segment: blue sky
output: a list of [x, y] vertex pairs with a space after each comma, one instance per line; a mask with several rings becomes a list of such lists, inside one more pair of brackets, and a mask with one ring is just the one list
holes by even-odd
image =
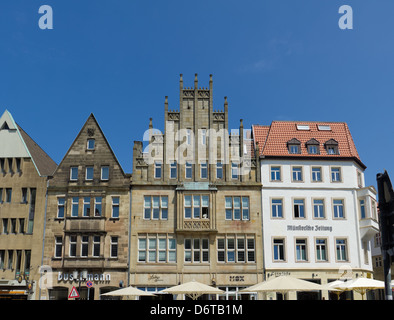
[[[89, 115], [93, 112], [125, 171], [132, 172], [132, 149], [134, 140], [141, 140], [151, 117], [155, 128], [163, 129], [164, 97], [169, 96], [169, 109], [179, 109], [179, 74], [183, 73], [184, 86], [193, 86], [194, 74], [198, 73], [199, 85], [207, 87], [209, 83], [209, 74], [213, 74], [214, 109], [223, 109], [224, 95], [229, 99], [229, 128], [238, 128], [240, 118], [244, 119], [244, 126], [250, 128], [252, 124], [269, 124], [275, 120], [343, 121], [348, 123], [362, 161], [367, 165], [366, 184], [376, 186], [376, 174], [386, 169], [394, 180], [393, 116], [394, 92], [394, 0], [296, 0], [251, 0], [237, 1], [229, 0], [191, 1], [171, 0], [151, 1], [120, 0], [114, 1], [38, 0], [1, 0], [0, 5], [0, 114], [7, 108], [17, 121], [58, 164], [61, 160]], [[346, 4], [353, 8], [353, 30], [342, 30], [338, 27], [339, 7]], [[40, 5], [50, 5], [53, 10], [53, 30], [41, 30], [38, 25]]]

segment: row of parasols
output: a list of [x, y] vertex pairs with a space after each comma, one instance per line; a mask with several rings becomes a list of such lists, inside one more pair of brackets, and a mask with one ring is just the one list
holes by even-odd
[[[385, 289], [385, 282], [369, 278], [361, 277], [354, 279], [341, 279], [322, 285], [305, 280], [300, 279], [289, 276], [279, 276], [246, 288], [239, 291], [245, 293], [270, 292], [278, 292], [282, 294], [290, 292], [305, 291], [312, 291], [325, 290], [332, 291], [339, 294], [345, 291], [355, 291], [361, 293], [363, 300], [365, 294], [368, 290]], [[162, 290], [160, 293], [175, 294], [183, 294], [195, 300], [200, 296], [204, 294], [223, 294], [224, 290], [195, 281], [191, 281]], [[105, 296], [153, 296], [153, 293], [147, 292], [131, 286], [102, 294]]]

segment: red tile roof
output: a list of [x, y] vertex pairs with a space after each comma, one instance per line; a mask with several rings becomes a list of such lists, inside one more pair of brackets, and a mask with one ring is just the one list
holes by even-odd
[[[255, 149], [258, 142], [261, 156], [269, 157], [292, 157], [331, 158], [351, 158], [357, 161], [361, 166], [365, 168], [365, 166], [361, 161], [349, 129], [347, 124], [343, 122], [321, 122], [299, 121], [273, 121], [270, 126], [254, 125], [252, 127]], [[309, 154], [307, 150], [306, 142], [312, 139], [316, 139], [319, 143], [320, 154]], [[290, 154], [287, 143], [294, 138], [300, 141], [301, 151], [299, 154]], [[325, 144], [329, 139], [334, 139], [338, 144], [338, 148], [339, 154], [328, 154], [325, 148]], [[299, 130], [296, 125], [308, 126], [310, 130]], [[318, 126], [329, 126], [330, 130], [321, 130]]]

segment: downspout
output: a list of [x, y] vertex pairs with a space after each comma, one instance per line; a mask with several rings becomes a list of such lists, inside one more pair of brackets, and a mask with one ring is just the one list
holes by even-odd
[[48, 193], [49, 181], [50, 177], [48, 175], [47, 180], [47, 182], [45, 198], [45, 202], [44, 221], [43, 232], [42, 249], [42, 253], [40, 271], [40, 278], [38, 286], [39, 286], [39, 300], [41, 300], [41, 281], [42, 273], [41, 269], [43, 265], [44, 255], [45, 242], [46, 224], [47, 218], [46, 220], [47, 213], [47, 209]]

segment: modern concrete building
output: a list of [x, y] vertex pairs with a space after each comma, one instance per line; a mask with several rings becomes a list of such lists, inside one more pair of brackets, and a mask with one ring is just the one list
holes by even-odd
[[[364, 171], [366, 167], [360, 159], [348, 127], [346, 123], [293, 121], [274, 121], [268, 126], [255, 125], [252, 128], [255, 145], [260, 147], [260, 159], [262, 183], [263, 226], [264, 242], [264, 259], [267, 278], [285, 274], [323, 284], [342, 277], [355, 277], [359, 276], [372, 277], [371, 241], [378, 230], [376, 195], [374, 187], [366, 187], [364, 181]], [[320, 293], [298, 293], [298, 299], [308, 299], [329, 298], [327, 291]], [[276, 298], [274, 294], [269, 294], [268, 299]], [[294, 299], [296, 294], [292, 293], [289, 298]]]
[[133, 152], [132, 195], [132, 221], [130, 255], [131, 260], [130, 273], [130, 284], [154, 292], [181, 283], [194, 280], [224, 289], [225, 293], [217, 298], [223, 299], [251, 299], [253, 295], [246, 294], [241, 297], [239, 290], [263, 280], [261, 212], [261, 185], [258, 159], [254, 155], [253, 144], [243, 128], [242, 119], [239, 127], [231, 133], [228, 124], [228, 103], [225, 97], [223, 110], [215, 110], [213, 102], [213, 81], [210, 75], [209, 87], [204, 88], [198, 87], [198, 79], [196, 73], [193, 87], [184, 87], [182, 74], [180, 78], [180, 99], [176, 110], [170, 108], [167, 96], [164, 105], [164, 132], [153, 128], [152, 118], [145, 136], [145, 147], [142, 141], [135, 141]]
[[52, 273], [48, 281], [50, 285], [46, 288], [41, 288], [40, 299], [67, 299], [73, 287], [77, 289], [81, 298], [99, 300], [101, 294], [128, 284], [128, 273], [130, 213], [130, 175], [125, 174], [93, 114], [91, 114], [57, 168], [49, 182], [48, 191], [48, 205], [46, 219], [46, 224], [44, 258], [43, 264], [48, 266]]
[[38, 286], [42, 257], [42, 241], [44, 232], [45, 220], [46, 192], [48, 176], [52, 174], [56, 168], [56, 164], [41, 148], [14, 120], [10, 112], [6, 110], [0, 118], [0, 300], [5, 299], [33, 300], [38, 298]]

